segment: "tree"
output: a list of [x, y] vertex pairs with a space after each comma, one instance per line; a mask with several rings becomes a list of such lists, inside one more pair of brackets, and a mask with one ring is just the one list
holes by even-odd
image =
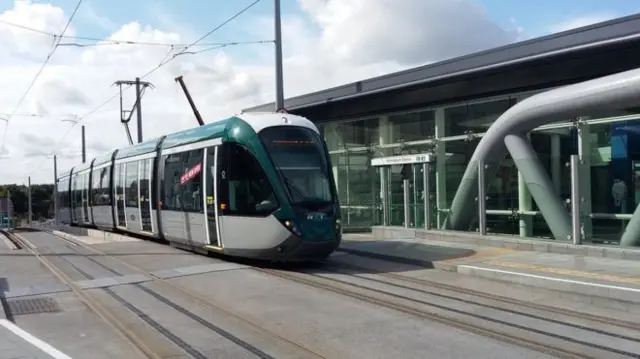
[[[42, 185], [31, 185], [32, 201], [32, 212], [34, 220], [52, 217], [53, 189], [53, 184], [46, 184]], [[0, 197], [6, 198], [8, 193], [9, 193], [14, 206], [14, 216], [18, 218], [26, 218], [28, 215], [28, 187], [24, 185], [10, 184], [12, 185], [0, 185]]]

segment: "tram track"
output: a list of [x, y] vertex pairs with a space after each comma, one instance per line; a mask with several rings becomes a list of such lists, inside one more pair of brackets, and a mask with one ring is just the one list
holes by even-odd
[[[566, 310], [539, 304], [523, 302], [511, 298], [454, 286], [428, 280], [390, 273], [380, 273], [364, 267], [345, 263], [323, 263], [323, 273], [310, 273], [304, 270], [296, 272], [254, 266], [252, 270], [339, 294], [417, 317], [433, 321], [498, 340], [563, 358], [640, 358], [640, 324], [607, 318], [586, 313]], [[513, 316], [564, 327], [570, 330], [583, 331], [610, 338], [637, 344], [638, 350], [625, 350], [572, 337], [517, 324], [509, 320], [503, 320], [471, 310], [460, 308], [460, 304], [479, 307], [483, 310], [498, 312]], [[51, 232], [44, 231], [74, 246], [81, 246], [102, 257], [119, 262], [137, 272], [153, 277], [155, 281], [162, 282], [179, 291], [231, 316], [237, 317], [251, 326], [259, 328], [269, 335], [274, 333], [227, 310], [186, 288], [157, 277], [145, 270], [119, 258], [114, 257], [92, 247]], [[581, 320], [613, 326], [616, 332], [593, 328], [576, 322]], [[346, 276], [347, 280], [328, 277], [328, 273]], [[318, 357], [322, 357], [296, 343], [292, 343]], [[95, 258], [85, 257], [102, 265]], [[450, 303], [458, 302], [458, 308]], [[535, 312], [546, 313], [541, 315]]]
[[[207, 306], [217, 312], [232, 318], [258, 333], [287, 346], [297, 352], [297, 357], [304, 358], [325, 358], [312, 350], [288, 339], [234, 313], [190, 290], [180, 285], [168, 281], [130, 263], [103, 252], [83, 243], [75, 241], [47, 230], [41, 231], [64, 241], [66, 247], [77, 253], [83, 255], [77, 248], [82, 248], [94, 253], [99, 258], [103, 258], [117, 262], [136, 272], [152, 278], [154, 282], [159, 283], [186, 296], [191, 300]], [[40, 260], [40, 262], [78, 295], [85, 304], [127, 339], [143, 356], [156, 359], [167, 357], [158, 353], [138, 335], [130, 330], [98, 301], [76, 285], [73, 280], [47, 258], [57, 253], [41, 253], [24, 238], [12, 232], [10, 235], [25, 248]], [[138, 289], [179, 313], [248, 351], [258, 358], [270, 359], [275, 357], [265, 352], [253, 345], [170, 299], [157, 291], [137, 283], [130, 285]], [[116, 301], [193, 358], [208, 358], [205, 354], [190, 345], [169, 329], [159, 323], [110, 288], [100, 288]], [[68, 259], [64, 258], [64, 254], [59, 254], [58, 258], [88, 280], [96, 278]], [[83, 257], [111, 274], [119, 276], [124, 274], [92, 257], [84, 255]]]
[[[459, 298], [453, 298], [452, 295], [457, 294], [479, 298], [498, 303], [507, 306], [519, 308], [513, 313], [534, 316], [533, 314], [526, 314], [525, 310], [543, 312], [556, 314], [563, 317], [569, 317], [613, 326], [640, 332], [640, 328], [640, 323], [610, 318], [583, 312], [536, 303], [528, 302], [500, 295], [494, 294], [457, 286], [450, 285], [431, 280], [392, 273], [378, 272], [367, 267], [343, 263], [331, 263], [331, 271], [344, 273], [351, 272], [349, 275], [370, 281], [391, 285], [396, 287], [408, 289], [409, 287], [394, 282], [399, 281], [418, 285], [431, 288], [428, 290], [420, 289], [419, 291], [425, 294], [443, 297], [447, 299], [453, 299], [462, 300]], [[367, 276], [365, 275], [373, 275], [384, 278], [389, 279], [389, 281], [385, 281], [380, 279]], [[483, 306], [490, 307], [495, 309], [494, 305], [483, 304]], [[445, 293], [432, 291], [434, 289], [439, 290]], [[633, 340], [640, 340], [640, 333], [638, 337]], [[598, 331], [590, 328], [587, 330]], [[505, 310], [505, 306], [500, 309]], [[549, 321], [554, 319], [547, 318]], [[360, 273], [352, 273], [356, 271]]]
[[[437, 301], [433, 294], [418, 288], [404, 286], [402, 294], [386, 289], [377, 288], [347, 280], [343, 280], [312, 273], [297, 272], [260, 268], [255, 269], [263, 273], [339, 294], [422, 318], [440, 322], [444, 324], [505, 342], [525, 347], [562, 358], [640, 358], [640, 340], [636, 337], [594, 329], [557, 320], [553, 318], [537, 316], [494, 306], [490, 310], [499, 311], [511, 316], [527, 317], [532, 320], [566, 327], [570, 334], [572, 330], [589, 331], [604, 337], [630, 342], [637, 350], [631, 351], [618, 349], [612, 346], [595, 343], [556, 333], [550, 330], [543, 330], [533, 327], [514, 323], [513, 317], [508, 321], [495, 316], [483, 314], [481, 310], [475, 310], [463, 306], [486, 307], [486, 304], [452, 297], [445, 298], [442, 294], [436, 295]], [[383, 281], [378, 281], [379, 285], [398, 288], [394, 284]], [[431, 296], [432, 301], [417, 297], [416, 294]], [[354, 277], [366, 280], [371, 278]], [[459, 305], [451, 305], [456, 301]], [[406, 294], [413, 291], [414, 295]], [[539, 327], [545, 326], [539, 323]]]

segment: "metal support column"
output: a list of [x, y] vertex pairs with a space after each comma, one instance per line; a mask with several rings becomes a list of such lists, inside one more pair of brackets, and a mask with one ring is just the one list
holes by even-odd
[[[520, 172], [518, 172], [518, 188], [519, 210], [523, 212], [527, 212], [532, 210], [532, 200], [531, 195], [527, 187], [526, 182], [524, 178]], [[531, 237], [533, 233], [533, 216], [525, 214], [519, 214], [519, 233], [520, 237]]]
[[55, 154], [53, 157], [54, 164], [53, 169], [54, 167], [54, 188], [53, 192], [54, 194], [54, 215], [55, 225], [58, 226], [59, 224], [59, 213], [58, 192], [57, 170], [57, 157]]
[[379, 167], [380, 174], [381, 180], [381, 191], [380, 195], [382, 204], [382, 211], [383, 217], [382, 226], [389, 226], [389, 207], [388, 203], [389, 199], [388, 192], [388, 173], [389, 167]]
[[580, 219], [581, 215], [580, 210], [580, 194], [579, 175], [580, 167], [579, 156], [574, 154], [570, 156], [571, 184], [571, 216], [572, 238], [573, 244], [577, 245], [581, 244], [581, 230]]
[[32, 199], [31, 180], [30, 175], [28, 178], [28, 225], [31, 225], [32, 223]]
[[436, 161], [435, 165], [436, 169], [436, 181], [435, 185], [436, 189], [436, 209], [437, 223], [436, 227], [444, 229], [445, 221], [449, 214], [441, 210], [449, 208], [447, 201], [447, 191], [446, 160], [446, 142], [439, 140], [446, 136], [445, 131], [445, 113], [444, 108], [440, 107], [435, 109], [435, 135], [437, 140], [435, 149], [436, 157]]
[[[518, 171], [518, 200], [519, 210], [522, 212], [528, 212], [532, 210], [532, 198], [528, 188], [527, 187], [526, 182], [520, 171]], [[533, 234], [533, 216], [521, 213], [519, 216], [519, 235], [522, 237], [531, 237]], [[527, 136], [529, 142], [531, 139], [530, 132]], [[557, 193], [560, 194], [560, 188], [555, 189]], [[553, 165], [553, 149], [552, 151], [552, 167]], [[559, 150], [558, 152], [558, 161], [559, 161]], [[561, 166], [559, 162], [558, 167]], [[560, 173], [559, 169], [557, 173]]]
[[281, 11], [280, 0], [274, 0], [274, 15], [275, 61], [276, 92], [275, 111], [284, 110], [283, 74], [282, 44], [281, 21]]
[[135, 81], [136, 89], [136, 97], [137, 101], [136, 105], [137, 123], [137, 139], [138, 143], [144, 142], [143, 141], [142, 117], [141, 108], [141, 85], [140, 78], [136, 77]]
[[526, 136], [520, 135], [508, 134], [504, 140], [507, 148], [513, 159], [515, 164], [522, 175], [532, 196], [539, 208], [546, 222], [554, 236], [558, 240], [567, 240], [571, 234], [571, 219], [560, 198], [553, 189], [553, 185]]
[[86, 161], [86, 142], [85, 131], [85, 127], [83, 124], [81, 127], [81, 143], [82, 161], [83, 165]]
[[621, 238], [620, 242], [621, 246], [640, 246], [640, 205], [638, 205], [631, 219], [628, 223], [625, 231]]
[[409, 188], [409, 182], [411, 182], [407, 179], [403, 179], [403, 197], [404, 219], [404, 227], [409, 229], [410, 225], [411, 217], [409, 205], [409, 197], [410, 193]]
[[486, 235], [487, 231], [486, 212], [486, 193], [485, 176], [486, 174], [484, 161], [478, 161], [478, 195], [477, 199], [478, 205], [478, 215], [479, 233], [482, 235]]
[[430, 225], [431, 204], [430, 195], [430, 163], [423, 163], [423, 187], [424, 221], [425, 230], [429, 230], [431, 226]]
[[[592, 219], [590, 215], [592, 212], [591, 185], [591, 167], [592, 145], [591, 130], [588, 124], [582, 122], [577, 125], [578, 139], [578, 150], [580, 173], [579, 171], [580, 198], [581, 196], [580, 207], [581, 212], [583, 215], [581, 221], [582, 232], [583, 240], [588, 240], [593, 238], [593, 230]], [[581, 121], [586, 121], [587, 118], [581, 118]]]
[[553, 184], [553, 187], [559, 196], [561, 192], [561, 173], [562, 169], [561, 158], [561, 139], [560, 134], [552, 133], [550, 136], [550, 140], [551, 144], [550, 153], [551, 180]]

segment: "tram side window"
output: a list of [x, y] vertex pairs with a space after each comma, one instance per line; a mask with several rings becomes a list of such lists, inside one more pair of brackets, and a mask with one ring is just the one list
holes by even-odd
[[140, 163], [140, 179], [139, 183], [140, 187], [140, 201], [148, 204], [149, 198], [150, 192], [149, 194], [150, 183], [149, 176], [150, 160], [142, 160], [138, 163]]
[[226, 183], [223, 178], [220, 185], [225, 187], [225, 197], [228, 197], [228, 209], [222, 213], [232, 215], [255, 216], [264, 216], [270, 214], [279, 207], [279, 205], [272, 187], [261, 165], [257, 159], [246, 147], [234, 143], [224, 144], [222, 163], [226, 163]]
[[72, 180], [71, 199], [71, 207], [75, 209], [76, 208], [80, 206], [81, 202], [80, 194], [81, 194], [79, 186], [80, 185], [79, 181], [80, 177], [81, 176], [75, 175]]
[[115, 185], [116, 191], [116, 196], [118, 200], [123, 201], [124, 201], [123, 195], [123, 185], [124, 187], [123, 176], [124, 165], [125, 164], [121, 163], [116, 165], [115, 179], [116, 187]]
[[130, 207], [137, 208], [138, 206], [138, 161], [134, 161], [125, 164], [125, 199], [126, 207]]
[[90, 182], [89, 184], [90, 177], [89, 172], [86, 172], [82, 177], [82, 198], [83, 196], [82, 201], [83, 205], [86, 201], [88, 204], [88, 192], [90, 188]]
[[110, 199], [109, 186], [109, 172], [110, 166], [97, 169], [93, 172], [92, 182], [93, 204], [95, 206], [104, 206], [111, 205]]
[[203, 149], [198, 149], [190, 151], [172, 154], [164, 157], [164, 172], [161, 189], [162, 209], [165, 210], [204, 213], [202, 192], [203, 154]]

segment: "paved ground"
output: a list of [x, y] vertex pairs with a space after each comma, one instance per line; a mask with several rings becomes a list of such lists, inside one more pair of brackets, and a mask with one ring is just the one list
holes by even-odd
[[[370, 235], [347, 235], [341, 249], [352, 253], [379, 258], [395, 259], [420, 266], [440, 269], [487, 278], [588, 296], [590, 302], [597, 301], [605, 302], [609, 299], [640, 304], [640, 261], [634, 260], [605, 258], [583, 255], [550, 253], [483, 246], [471, 244], [421, 239], [396, 239], [374, 240]], [[618, 309], [624, 307], [616, 303]]]
[[[126, 327], [125, 332], [148, 344], [164, 357], [243, 358], [263, 357], [294, 358], [314, 357], [347, 358], [545, 358], [552, 356], [429, 320], [260, 272], [247, 265], [194, 254], [146, 241], [121, 241], [109, 243], [89, 238], [76, 237], [113, 258], [97, 255], [81, 245], [74, 245], [50, 234], [40, 232], [21, 234], [91, 299], [96, 301]], [[140, 356], [120, 329], [109, 325], [82, 301], [79, 297], [24, 250], [10, 250], [0, 244], [0, 291], [4, 311], [18, 327], [73, 358], [134, 358]], [[426, 269], [420, 265], [385, 261], [346, 253], [336, 253], [330, 260], [360, 266], [362, 278], [315, 270], [316, 275], [365, 285], [365, 276], [379, 278], [376, 273], [398, 275], [479, 290], [523, 300], [589, 312], [607, 317], [640, 322], [640, 314], [622, 313], [614, 308], [577, 302], [548, 291], [450, 272]], [[579, 338], [629, 351], [640, 350], [640, 333], [602, 324], [600, 329], [627, 335], [632, 332], [633, 338], [608, 337], [578, 328], [595, 325], [586, 319], [566, 318], [575, 322], [576, 327], [558, 326], [530, 316], [546, 314], [534, 309], [526, 316], [503, 313], [479, 304], [454, 303], [441, 293], [425, 293], [378, 284], [388, 291], [422, 300], [436, 298], [439, 304], [450, 302], [459, 309], [486, 314], [561, 335]], [[432, 262], [467, 263], [495, 260], [524, 261], [513, 251], [442, 245], [417, 251]], [[23, 357], [41, 358], [43, 354], [17, 335], [0, 335], [0, 348], [12, 348], [14, 355], [24, 347]], [[345, 240], [346, 249], [381, 248], [385, 246], [365, 243], [366, 238], [362, 236]], [[39, 303], [21, 303], [32, 308], [20, 313], [17, 300], [38, 299]], [[396, 243], [395, 255], [401, 255], [402, 246], [415, 255], [407, 244]], [[169, 285], [158, 280], [153, 276], [166, 279]], [[184, 288], [186, 292], [177, 291], [174, 285]], [[0, 359], [12, 357], [0, 352]]]

